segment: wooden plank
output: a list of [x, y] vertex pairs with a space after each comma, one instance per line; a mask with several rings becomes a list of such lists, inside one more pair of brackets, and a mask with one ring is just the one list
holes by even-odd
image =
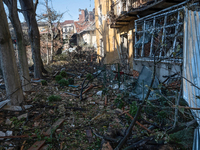
[[93, 143], [94, 141], [92, 133], [93, 132], [89, 129], [90, 130], [86, 130], [86, 135], [89, 142], [89, 143]]
[[64, 121], [64, 119], [58, 119], [48, 130], [43, 134], [47, 136], [51, 135], [51, 131], [57, 129]]
[[45, 143], [45, 141], [38, 141], [34, 143], [28, 150], [39, 150]]
[[45, 145], [38, 150], [48, 150], [49, 145], [48, 147], [48, 145]]
[[[178, 106], [178, 108], [183, 109], [189, 109], [196, 110], [200, 110], [200, 108], [189, 107], [185, 106]], [[177, 108], [177, 105], [173, 105], [172, 109], [173, 108]]]

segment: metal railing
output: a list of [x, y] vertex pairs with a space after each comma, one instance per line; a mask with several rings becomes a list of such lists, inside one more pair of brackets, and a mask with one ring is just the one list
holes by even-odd
[[183, 31], [184, 11], [184, 7], [180, 7], [182, 8], [169, 10], [166, 12], [161, 13], [163, 14], [156, 13], [158, 14], [147, 17], [141, 18], [137, 20], [135, 20], [135, 34], [134, 59], [144, 59], [148, 61], [151, 61], [154, 56], [161, 58], [169, 58], [165, 61], [177, 60], [175, 61], [181, 62], [182, 60], [183, 40]]

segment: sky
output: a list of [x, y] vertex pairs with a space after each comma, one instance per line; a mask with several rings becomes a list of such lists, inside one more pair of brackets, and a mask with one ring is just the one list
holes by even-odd
[[[60, 21], [62, 22], [66, 20], [78, 20], [80, 12], [79, 13], [79, 9], [86, 9], [86, 8], [90, 11], [92, 11], [94, 7], [94, 0], [50, 0], [53, 2], [49, 2], [49, 5], [55, 10], [61, 13], [66, 12], [64, 15], [62, 20]], [[36, 12], [38, 15], [43, 13], [44, 11], [45, 13], [45, 7], [41, 4], [45, 1], [43, 0], [39, 0], [39, 2], [38, 7]], [[23, 23], [24, 19], [23, 16], [20, 13], [20, 19]]]

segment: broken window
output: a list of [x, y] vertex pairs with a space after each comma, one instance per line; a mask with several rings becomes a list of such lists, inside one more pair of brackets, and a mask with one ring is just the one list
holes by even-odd
[[158, 15], [152, 16], [148, 18], [142, 18], [135, 21], [135, 43], [134, 47], [135, 49], [134, 54], [134, 58], [136, 59], [143, 58], [147, 58], [151, 59], [155, 56], [161, 58], [165, 58], [168, 60], [172, 60], [181, 61], [182, 57], [183, 49], [183, 28], [184, 12], [183, 8], [179, 8], [179, 9], [172, 10]]

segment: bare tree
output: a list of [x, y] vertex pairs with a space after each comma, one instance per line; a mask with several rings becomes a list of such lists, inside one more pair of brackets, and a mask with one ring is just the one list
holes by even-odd
[[1, 20], [0, 25], [0, 53], [1, 67], [3, 72], [6, 89], [6, 93], [8, 98], [11, 100], [11, 104], [14, 105], [19, 105], [23, 100], [23, 94], [20, 82], [20, 80], [17, 68], [15, 55], [10, 33], [9, 30], [7, 18], [3, 4], [2, 0], [0, 0], [0, 9], [1, 11], [0, 16]]
[[26, 52], [25, 41], [23, 35], [21, 24], [19, 20], [18, 14], [17, 11], [17, 0], [3, 0], [3, 2], [7, 5], [9, 12], [9, 19], [10, 19], [14, 29], [17, 41], [18, 51], [19, 62], [21, 77], [22, 84], [23, 86], [23, 90], [25, 91], [29, 91], [31, 89], [31, 85], [29, 83], [30, 79], [28, 67], [28, 64]]
[[21, 12], [22, 12], [27, 23], [29, 29], [28, 31], [31, 45], [33, 61], [34, 63], [34, 77], [37, 78], [42, 78], [42, 72], [47, 73], [47, 72], [44, 68], [43, 63], [41, 58], [40, 47], [40, 36], [38, 28], [38, 25], [36, 20], [36, 16], [35, 9], [37, 5], [37, 2], [34, 6], [33, 1], [34, 0], [19, 0], [21, 7]]
[[[40, 18], [47, 21], [48, 25], [48, 33], [50, 32], [51, 37], [50, 41], [51, 41], [50, 59], [50, 61], [53, 61], [54, 49], [54, 28], [55, 30], [54, 24], [55, 22], [59, 22], [62, 17], [64, 13], [59, 13], [52, 8], [51, 9], [48, 3], [49, 3], [49, 0], [44, 0], [45, 4], [44, 2], [44, 6], [46, 7], [46, 11], [45, 13], [47, 14], [42, 14]], [[47, 48], [47, 65], [49, 61], [49, 52]], [[48, 41], [48, 40], [47, 38], [47, 43]], [[48, 36], [46, 37], [48, 38]]]

